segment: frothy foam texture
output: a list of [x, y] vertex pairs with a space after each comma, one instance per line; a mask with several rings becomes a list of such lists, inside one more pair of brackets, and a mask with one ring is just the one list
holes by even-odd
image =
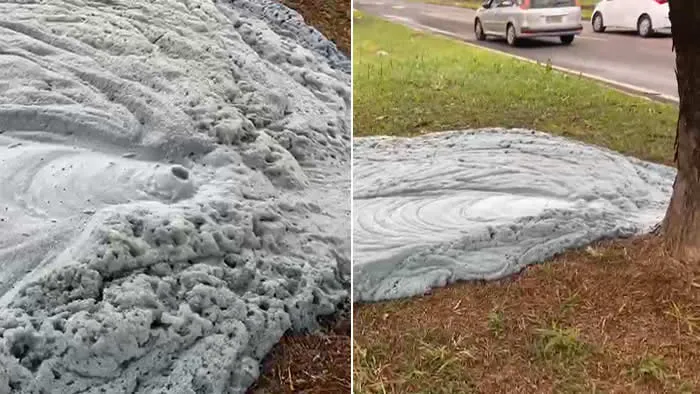
[[518, 272], [529, 264], [542, 261], [567, 249], [580, 247], [603, 238], [628, 236], [648, 230], [662, 219], [671, 194], [675, 169], [645, 162], [607, 150], [528, 130], [489, 129], [435, 134], [416, 138], [361, 138], [354, 141], [353, 276], [354, 301], [375, 301], [413, 296], [458, 280], [497, 279]]
[[350, 77], [347, 59], [296, 13], [271, 0], [215, 0], [17, 1], [0, 0], [0, 307], [0, 393], [242, 393], [258, 378], [260, 361], [285, 332], [317, 329], [317, 316], [334, 313], [349, 298], [349, 211]]

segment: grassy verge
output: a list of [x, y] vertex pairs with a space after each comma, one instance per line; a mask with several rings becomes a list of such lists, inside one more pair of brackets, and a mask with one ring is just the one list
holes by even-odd
[[544, 67], [524, 62], [457, 43], [452, 40], [415, 31], [356, 12], [354, 48], [354, 135], [416, 135], [426, 132], [463, 128], [497, 126], [534, 128], [605, 146], [624, 153], [659, 162], [670, 162], [677, 111], [675, 106], [653, 102], [609, 89], [582, 77], [566, 75]]
[[[696, 367], [700, 361], [700, 270], [675, 262], [664, 253], [658, 238], [650, 236], [599, 244], [565, 254], [506, 280], [486, 283], [464, 283], [436, 290], [430, 296], [354, 307], [354, 387], [356, 393], [455, 392], [561, 393], [598, 392], [639, 393], [687, 393], [700, 391], [700, 377]], [[656, 162], [671, 163], [677, 108], [630, 96], [584, 79], [569, 76], [385, 22], [357, 13], [355, 22], [354, 51], [355, 135], [414, 135], [439, 130], [492, 126], [530, 127], [592, 143]]]
[[[460, 7], [472, 9], [477, 9], [481, 7], [482, 1], [476, 0], [415, 0], [415, 1], [428, 3], [431, 4], [444, 5]], [[580, 3], [582, 11], [582, 19], [586, 20], [590, 20], [594, 8], [598, 1], [594, 0], [582, 0]]]

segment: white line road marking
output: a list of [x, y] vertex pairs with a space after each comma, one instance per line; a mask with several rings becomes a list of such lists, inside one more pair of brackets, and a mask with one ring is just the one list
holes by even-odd
[[387, 14], [388, 15], [383, 15], [385, 18], [402, 22], [406, 23], [410, 25], [415, 25], [417, 24], [413, 19], [405, 17], [395, 15]]
[[576, 37], [578, 38], [576, 39], [581, 39], [599, 41], [608, 41], [608, 40], [603, 38], [597, 37], [593, 37], [585, 35], [580, 35]]
[[467, 40], [467, 37], [448, 31], [424, 25], [418, 23], [419, 26], [427, 29], [440, 34], [445, 35], [462, 40]]
[[[549, 65], [552, 69], [572, 75], [580, 76], [600, 82], [611, 86], [625, 93], [652, 99], [648, 96], [653, 96], [663, 100], [672, 102], [677, 104], [679, 101], [679, 97], [664, 94], [639, 86], [617, 81], [572, 69], [554, 65]], [[417, 30], [429, 31], [453, 38], [457, 39], [464, 44], [492, 52], [508, 56], [515, 59], [543, 66], [548, 65], [539, 61], [480, 45], [466, 41], [467, 37], [444, 30], [428, 26], [418, 23], [411, 19], [393, 15], [384, 15], [385, 18], [395, 19], [404, 22], [410, 27]]]
[[458, 21], [462, 21], [472, 23], [474, 16], [471, 16], [467, 18], [453, 14], [446, 14], [442, 12], [420, 11], [421, 15], [434, 18], [447, 20]]

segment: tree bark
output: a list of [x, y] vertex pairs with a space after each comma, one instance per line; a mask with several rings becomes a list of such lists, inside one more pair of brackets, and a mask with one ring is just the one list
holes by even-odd
[[674, 184], [672, 197], [663, 224], [663, 230], [666, 246], [671, 256], [684, 262], [700, 263], [700, 0], [669, 0], [670, 17], [672, 25], [673, 47], [676, 54], [676, 72], [680, 101], [676, 135], [674, 160], [678, 171]]

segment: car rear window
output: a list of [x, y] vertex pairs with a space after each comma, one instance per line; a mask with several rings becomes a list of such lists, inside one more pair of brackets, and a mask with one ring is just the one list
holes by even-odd
[[530, 8], [546, 8], [567, 7], [572, 7], [576, 6], [576, 0], [531, 0]]

